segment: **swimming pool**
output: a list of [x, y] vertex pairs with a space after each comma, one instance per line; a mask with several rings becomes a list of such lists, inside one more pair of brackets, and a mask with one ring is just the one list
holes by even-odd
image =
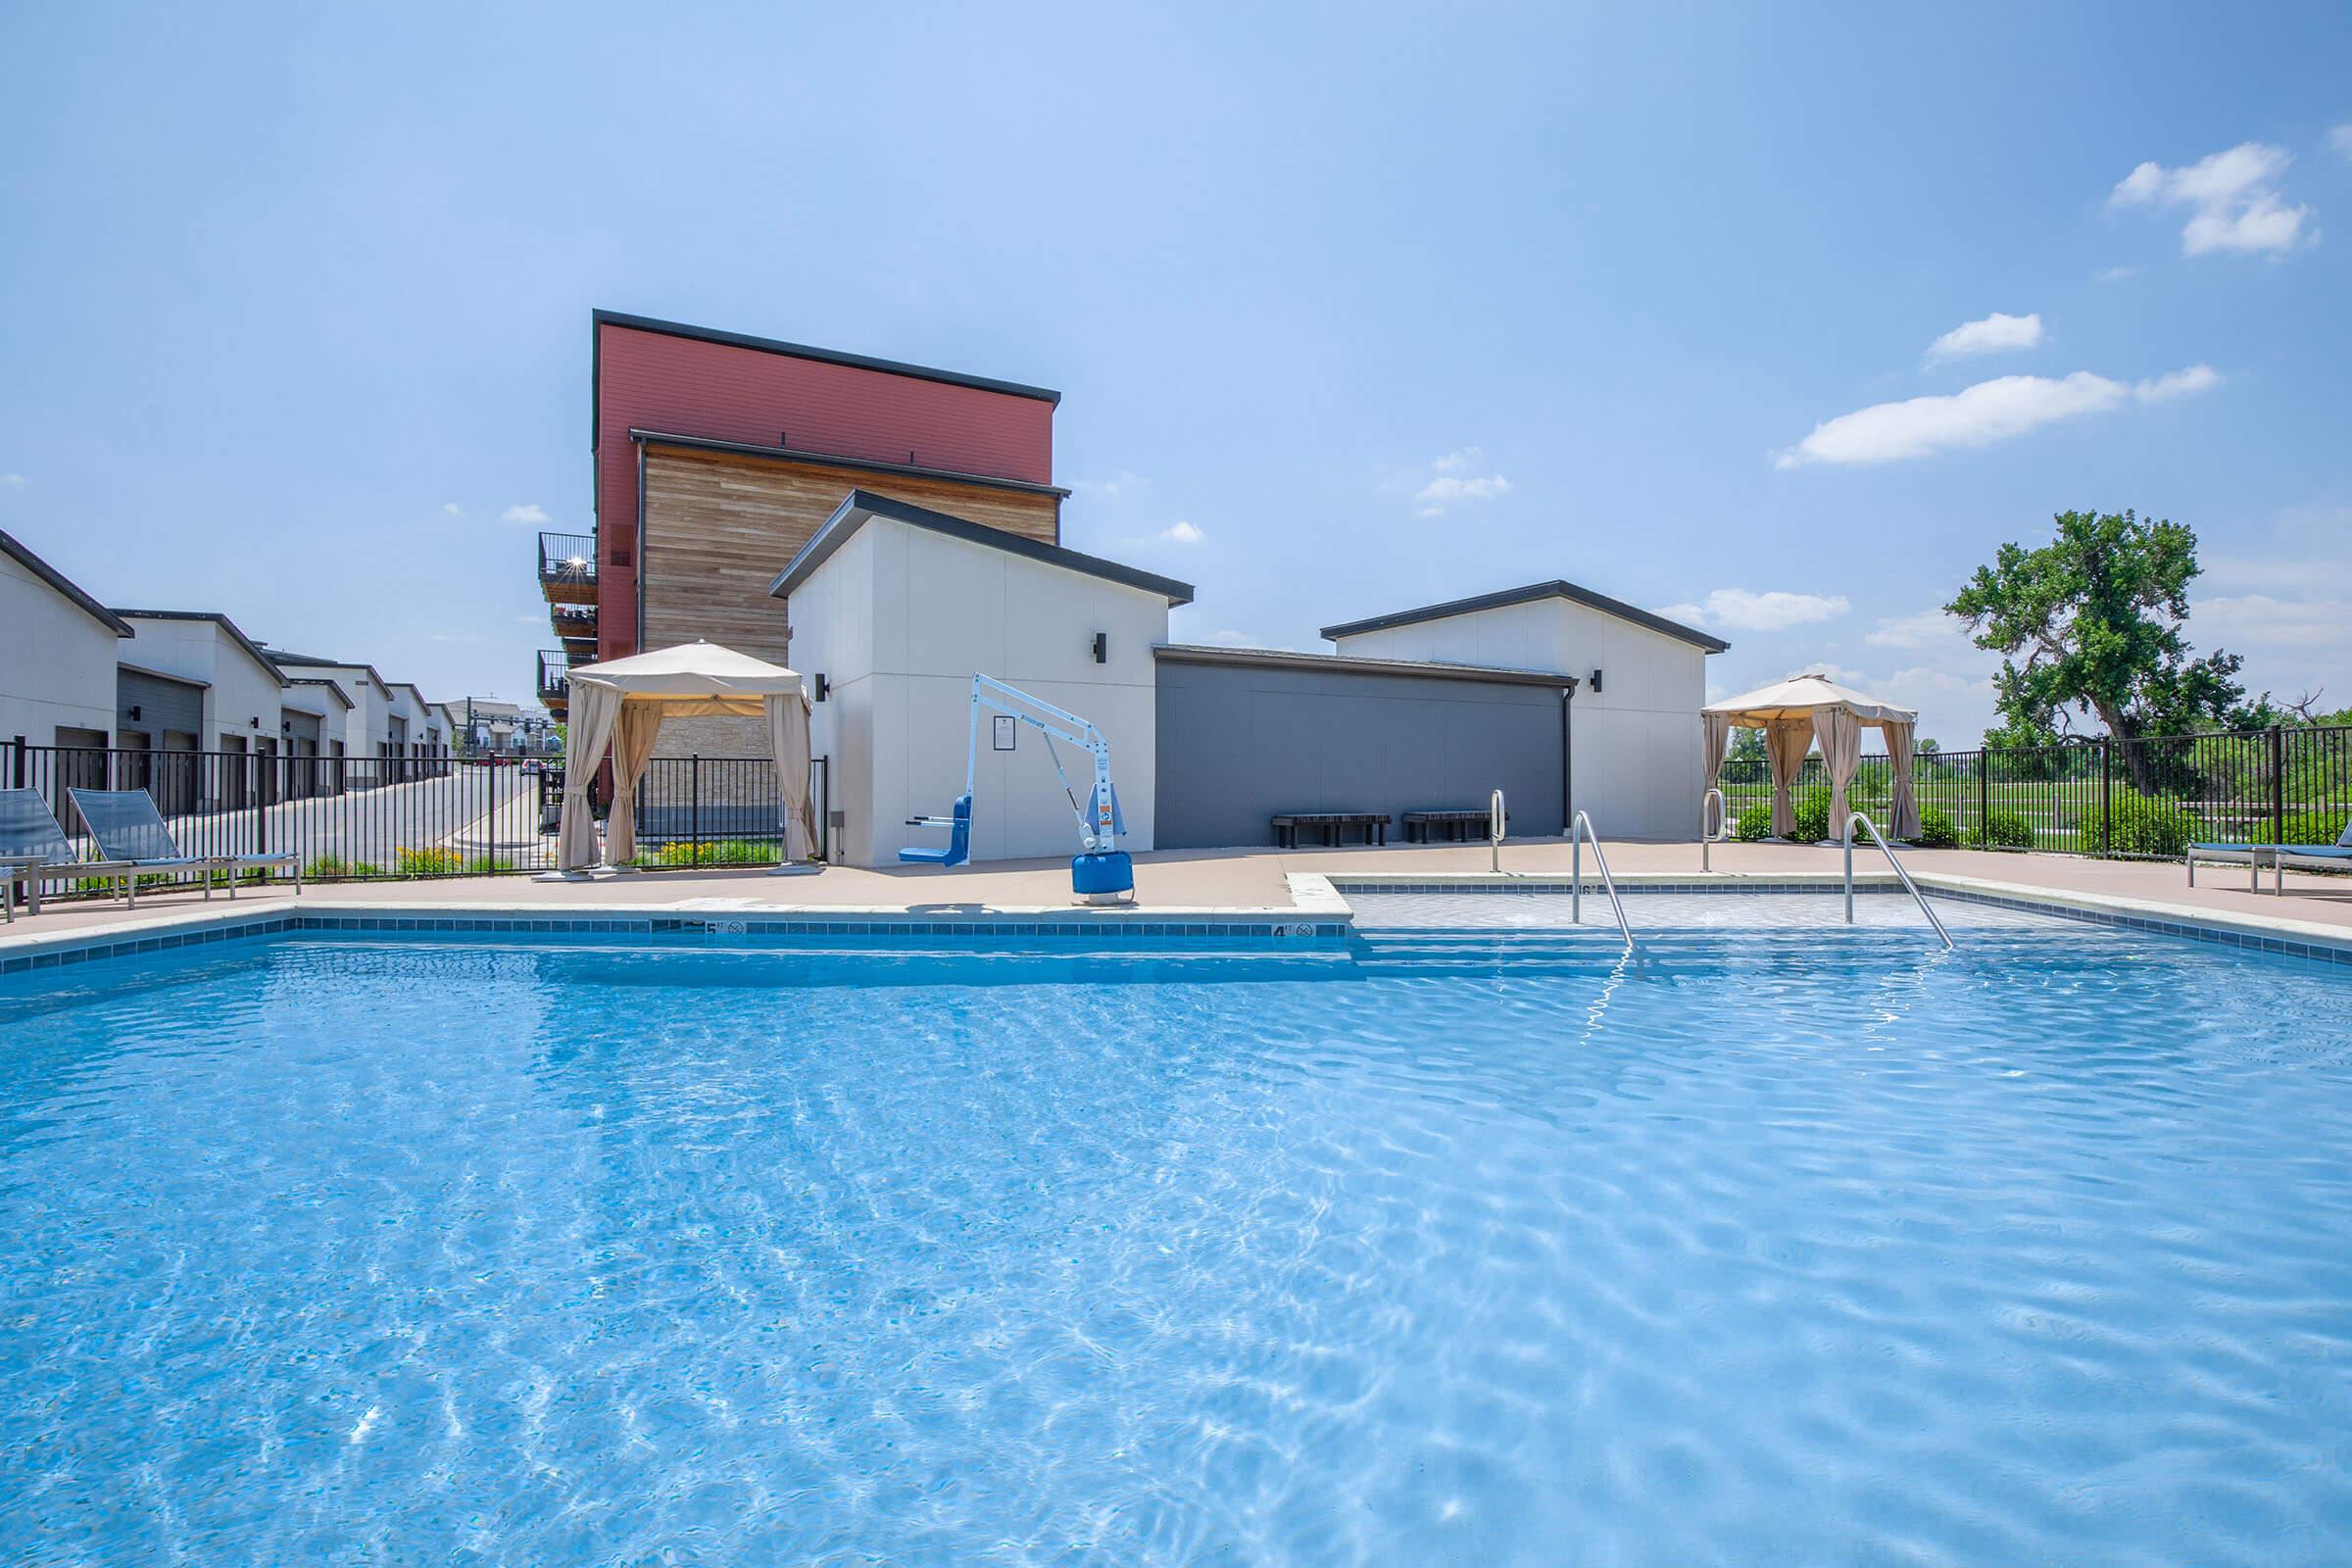
[[1372, 939], [1348, 951], [1054, 955], [652, 942], [308, 938], [233, 943], [0, 981], [0, 1555], [11, 1562], [431, 1561], [2323, 1563], [2352, 1549], [2352, 970], [1956, 906], [1957, 954], [1933, 950], [1878, 901], [1873, 928], [1777, 937], [1687, 926], [1637, 975], [1601, 933], [1548, 934], [1523, 905], [1432, 934], [1428, 908], [1363, 898]]

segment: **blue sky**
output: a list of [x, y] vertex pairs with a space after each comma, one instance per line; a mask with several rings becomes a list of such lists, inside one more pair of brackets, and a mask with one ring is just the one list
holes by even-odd
[[1066, 542], [1196, 581], [1178, 636], [1313, 647], [1320, 623], [1554, 575], [1703, 620], [1735, 644], [1710, 669], [1724, 692], [1825, 664], [1923, 708], [1923, 731], [1959, 745], [1987, 719], [1986, 663], [1929, 613], [2002, 539], [2038, 539], [2061, 508], [2136, 509], [2195, 525], [2208, 568], [2190, 638], [2242, 651], [2257, 687], [2352, 694], [2352, 16], [2341, 7], [1746, 8], [1037, 8], [991, 20], [966, 7], [637, 9], [408, 6], [394, 9], [17, 8], [0, 83], [0, 523], [112, 603], [225, 610], [260, 638], [365, 658], [433, 693], [523, 695], [545, 629], [529, 563], [537, 513], [569, 529], [589, 522], [588, 312], [599, 305], [1057, 386]]

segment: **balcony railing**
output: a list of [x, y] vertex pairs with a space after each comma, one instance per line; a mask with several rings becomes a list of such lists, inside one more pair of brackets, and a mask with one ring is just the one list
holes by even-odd
[[539, 574], [545, 595], [551, 603], [594, 604], [597, 578], [596, 538], [591, 535], [541, 533], [539, 537]]
[[570, 662], [568, 655], [561, 651], [543, 651], [538, 654], [538, 691], [542, 702], [551, 705], [567, 703]]
[[564, 646], [566, 652], [577, 658], [592, 658], [595, 651], [598, 621], [597, 608], [593, 605], [555, 604], [551, 606], [551, 619], [555, 635]]

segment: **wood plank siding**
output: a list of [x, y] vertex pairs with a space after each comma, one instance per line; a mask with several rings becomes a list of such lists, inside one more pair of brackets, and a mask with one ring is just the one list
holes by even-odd
[[667, 447], [649, 441], [644, 450], [644, 522], [637, 567], [643, 584], [644, 625], [637, 647], [649, 651], [701, 638], [782, 663], [789, 659], [788, 605], [768, 595], [772, 580], [851, 490], [860, 488], [1054, 544], [1058, 542], [1058, 497], [1050, 493], [829, 466], [822, 462]]

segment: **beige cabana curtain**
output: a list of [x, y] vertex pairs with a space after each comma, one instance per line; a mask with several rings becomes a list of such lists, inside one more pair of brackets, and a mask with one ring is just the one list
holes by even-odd
[[1883, 727], [1892, 770], [1891, 805], [1895, 837], [1907, 839], [1917, 838], [1923, 829], [1914, 794], [1913, 767], [1915, 721], [1886, 723]]
[[665, 718], [660, 706], [624, 703], [612, 741], [613, 781], [614, 791], [607, 826], [606, 841], [606, 862], [615, 865], [627, 864], [635, 858], [635, 792], [653, 756], [654, 746]]
[[1812, 726], [1803, 719], [1777, 720], [1765, 727], [1766, 754], [1774, 788], [1772, 804], [1772, 828], [1776, 836], [1787, 837], [1794, 832], [1791, 791], [1794, 780], [1812, 744]]
[[1702, 730], [1704, 749], [1704, 776], [1707, 787], [1711, 788], [1717, 785], [1728, 747], [1731, 724], [1728, 714], [1706, 713], [1702, 715]]
[[1815, 710], [1813, 727], [1831, 783], [1830, 821], [1833, 834], [1843, 839], [1848, 820], [1847, 789], [1857, 770], [1860, 752], [1860, 724], [1852, 710], [1841, 705]]
[[809, 757], [808, 703], [800, 696], [772, 695], [765, 699], [765, 713], [782, 800], [787, 860], [798, 861], [813, 855], [817, 834], [808, 791]]
[[796, 672], [715, 645], [697, 643], [575, 669], [570, 678], [571, 709], [558, 862], [563, 871], [586, 870], [598, 860], [597, 835], [589, 798], [590, 785], [609, 757], [612, 764], [615, 791], [606, 834], [605, 863], [624, 865], [636, 855], [635, 789], [646, 770], [666, 718], [717, 715], [764, 716], [777, 768], [788, 862], [812, 855], [815, 838], [806, 784], [809, 765], [808, 706]]
[[559, 867], [569, 870], [587, 867], [597, 862], [599, 845], [588, 791], [605, 759], [622, 705], [621, 693], [612, 687], [582, 683], [571, 690], [564, 782], [559, 837]]

